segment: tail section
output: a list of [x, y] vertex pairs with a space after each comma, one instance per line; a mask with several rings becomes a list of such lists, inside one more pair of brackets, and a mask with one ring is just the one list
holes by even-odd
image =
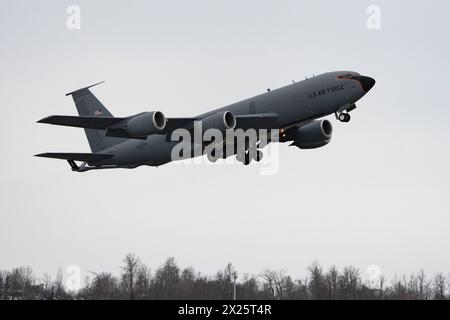
[[[109, 111], [95, 96], [89, 89], [92, 87], [102, 83], [102, 82], [65, 94], [67, 96], [71, 95], [75, 103], [77, 109], [80, 116], [105, 117], [113, 117]], [[124, 141], [124, 139], [105, 136], [106, 130], [85, 129], [85, 133], [91, 149], [93, 153], [96, 153]]]

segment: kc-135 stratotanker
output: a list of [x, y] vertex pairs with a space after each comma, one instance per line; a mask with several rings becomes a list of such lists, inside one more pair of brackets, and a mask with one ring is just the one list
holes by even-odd
[[[337, 120], [344, 122], [350, 122], [350, 112], [356, 108], [356, 103], [376, 84], [373, 78], [349, 71], [338, 71], [323, 74], [273, 90], [268, 90], [264, 93], [194, 117], [168, 118], [160, 111], [150, 111], [127, 117], [114, 117], [110, 112], [90, 91], [91, 86], [68, 93], [74, 100], [79, 116], [69, 116], [55, 115], [44, 118], [37, 122], [41, 123], [84, 128], [92, 153], [43, 153], [35, 156], [68, 160], [73, 171], [81, 172], [95, 169], [118, 168], [135, 168], [142, 165], [159, 166], [173, 161], [172, 150], [180, 141], [172, 141], [171, 136], [177, 129], [184, 129], [191, 132], [195, 129], [195, 124], [200, 123], [203, 131], [210, 129], [215, 129], [221, 132], [240, 129], [245, 130], [253, 129], [261, 133], [262, 129], [275, 130], [279, 133], [277, 142], [288, 142], [301, 149], [310, 149], [322, 147], [330, 142], [333, 130], [331, 122], [323, 117], [334, 114]], [[239, 159], [247, 165], [253, 159], [248, 154], [249, 145], [245, 144], [244, 149], [248, 153]], [[210, 142], [202, 141], [201, 150], [205, 149]], [[259, 150], [256, 162], [263, 156]], [[223, 158], [229, 156], [230, 152], [223, 152]], [[230, 155], [238, 153], [235, 146]], [[189, 158], [203, 153], [197, 154], [189, 154]], [[224, 137], [223, 145], [229, 144]]]

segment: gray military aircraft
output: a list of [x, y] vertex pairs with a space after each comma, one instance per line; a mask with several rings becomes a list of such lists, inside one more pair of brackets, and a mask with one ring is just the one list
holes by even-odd
[[[119, 168], [135, 168], [142, 165], [159, 166], [173, 161], [172, 150], [179, 141], [172, 141], [171, 136], [177, 129], [193, 130], [195, 122], [200, 122], [203, 130], [216, 128], [221, 131], [241, 129], [245, 130], [252, 129], [259, 130], [263, 129], [278, 130], [278, 142], [289, 142], [301, 149], [309, 149], [321, 147], [330, 142], [333, 130], [330, 121], [321, 118], [334, 113], [338, 121], [350, 122], [350, 112], [356, 108], [355, 103], [365, 95], [375, 84], [375, 79], [349, 71], [338, 71], [323, 74], [274, 90], [268, 89], [265, 93], [194, 117], [180, 118], [166, 118], [161, 111], [152, 111], [126, 117], [113, 117], [106, 107], [95, 97], [89, 89], [97, 84], [68, 93], [73, 97], [79, 116], [67, 116], [55, 115], [40, 119], [38, 123], [84, 128], [92, 153], [43, 153], [35, 156], [67, 160], [73, 171], [81, 172], [94, 169]], [[249, 145], [245, 145], [247, 153], [241, 160], [244, 164], [249, 164], [252, 159], [248, 154]], [[255, 161], [261, 160], [262, 155], [259, 150]], [[202, 142], [201, 149], [205, 149], [208, 143]], [[237, 154], [236, 146], [230, 154]], [[223, 159], [230, 155], [224, 153]], [[189, 157], [195, 156], [200, 154], [190, 154]]]

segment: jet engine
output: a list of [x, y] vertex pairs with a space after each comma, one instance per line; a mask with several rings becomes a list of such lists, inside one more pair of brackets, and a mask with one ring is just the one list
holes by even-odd
[[317, 120], [302, 126], [297, 129], [295, 135], [293, 143], [290, 145], [294, 145], [301, 149], [309, 149], [318, 148], [323, 146], [329, 143], [331, 139], [333, 130], [331, 122], [327, 120]]
[[158, 133], [164, 129], [166, 124], [166, 119], [163, 113], [159, 111], [154, 111], [152, 112], [146, 112], [136, 115], [132, 117], [127, 121], [125, 126], [127, 133], [131, 136], [145, 136]]
[[217, 129], [223, 132], [227, 129], [234, 129], [236, 125], [236, 119], [234, 115], [230, 112], [228, 111], [224, 111], [226, 112], [219, 112], [202, 119], [202, 125], [203, 131], [205, 131], [212, 128]]

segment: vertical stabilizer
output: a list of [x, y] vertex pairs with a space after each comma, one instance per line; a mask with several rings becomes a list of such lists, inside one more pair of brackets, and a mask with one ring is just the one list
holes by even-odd
[[[71, 95], [75, 103], [77, 109], [80, 116], [105, 117], [113, 117], [109, 111], [95, 96], [89, 89], [92, 87], [102, 83], [102, 82], [65, 94], [67, 96]], [[105, 136], [105, 130], [84, 129], [91, 149], [94, 154], [107, 148], [124, 141], [124, 139]]]

